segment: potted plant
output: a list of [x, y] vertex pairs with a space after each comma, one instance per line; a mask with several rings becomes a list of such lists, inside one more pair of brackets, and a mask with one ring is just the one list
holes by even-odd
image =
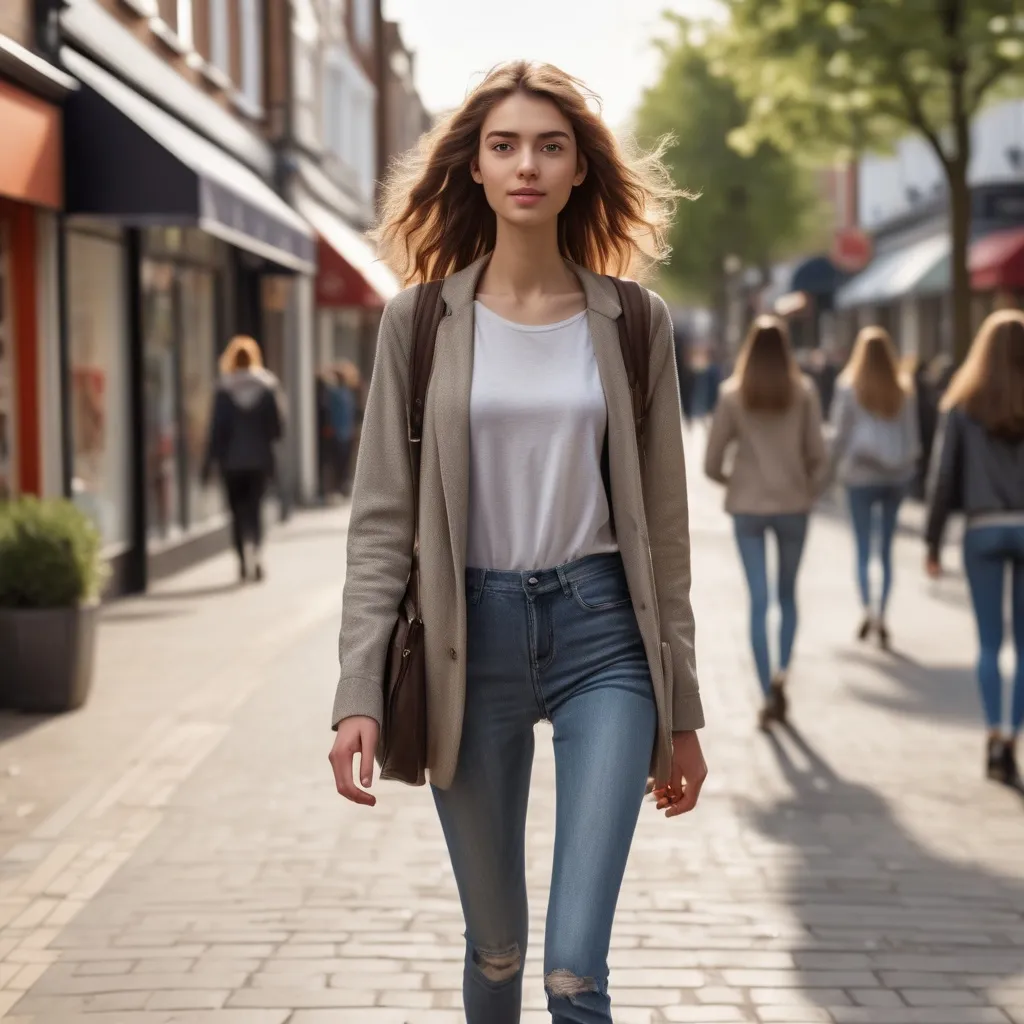
[[99, 534], [87, 516], [70, 501], [25, 497], [0, 505], [0, 706], [28, 712], [59, 712], [82, 706], [91, 686], [99, 611], [99, 596], [106, 577], [106, 566], [101, 557]]

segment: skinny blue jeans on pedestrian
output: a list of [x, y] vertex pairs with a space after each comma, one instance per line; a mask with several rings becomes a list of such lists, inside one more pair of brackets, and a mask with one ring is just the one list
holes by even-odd
[[772, 677], [767, 628], [767, 616], [770, 600], [767, 567], [766, 537], [769, 532], [775, 535], [778, 553], [777, 597], [781, 613], [779, 645], [779, 670], [785, 672], [790, 664], [798, 623], [796, 596], [796, 581], [807, 534], [808, 514], [799, 513], [768, 515], [738, 514], [734, 516], [734, 531], [750, 594], [750, 640], [759, 681], [765, 695], [769, 691]]
[[980, 644], [977, 671], [986, 723], [991, 731], [1002, 727], [1003, 680], [1000, 673], [999, 658], [1004, 632], [1004, 594], [1007, 571], [1011, 577], [1012, 632], [1016, 658], [1010, 724], [1015, 735], [1024, 725], [1024, 525], [972, 526], [965, 531], [963, 545], [965, 569], [974, 609]]
[[870, 562], [877, 521], [878, 551], [883, 574], [881, 593], [877, 608], [879, 617], [884, 617], [891, 592], [893, 575], [892, 562], [892, 550], [899, 510], [908, 485], [900, 483], [859, 486], [848, 486], [847, 492], [855, 540], [857, 579], [863, 607], [869, 611], [874, 608], [870, 582]]
[[556, 774], [556, 812], [553, 872], [545, 932], [544, 973], [552, 1024], [611, 1024], [607, 959], [615, 907], [646, 785], [655, 740], [657, 716], [650, 673], [619, 554], [591, 556], [555, 569], [532, 572], [467, 571], [468, 660], [465, 711], [458, 765], [451, 788], [433, 790], [465, 916], [467, 945], [463, 989], [467, 1024], [519, 1024], [523, 973], [529, 931], [525, 862], [525, 825], [534, 748], [534, 725], [545, 719], [552, 723]]

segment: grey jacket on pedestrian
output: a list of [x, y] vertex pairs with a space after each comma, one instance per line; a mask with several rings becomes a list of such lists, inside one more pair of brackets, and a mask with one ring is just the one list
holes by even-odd
[[274, 473], [274, 443], [281, 437], [283, 430], [282, 417], [277, 394], [278, 386], [277, 377], [263, 369], [244, 369], [224, 375], [219, 382], [214, 401], [204, 475], [208, 475], [213, 465], [217, 464], [223, 474], [242, 472], [260, 472], [269, 477]]
[[861, 405], [853, 388], [845, 382], [838, 386], [833, 401], [831, 425], [830, 479], [835, 476], [847, 487], [907, 484], [913, 478], [921, 450], [916, 396], [909, 390], [897, 418], [898, 458], [886, 464], [864, 458], [857, 450], [857, 438], [860, 433], [874, 427], [886, 427], [892, 422], [880, 419]]
[[933, 455], [928, 486], [928, 511], [926, 541], [930, 555], [937, 558], [947, 520], [953, 512], [964, 512], [971, 521], [1020, 515], [1024, 520], [1024, 435], [1013, 438], [996, 436], [961, 408], [954, 408], [943, 417]]

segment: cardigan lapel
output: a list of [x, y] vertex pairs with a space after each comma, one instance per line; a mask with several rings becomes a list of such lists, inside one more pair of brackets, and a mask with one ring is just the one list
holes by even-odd
[[464, 574], [468, 531], [470, 452], [470, 402], [472, 383], [474, 344], [474, 301], [477, 285], [489, 257], [484, 257], [446, 279], [441, 292], [450, 313], [439, 324], [432, 378], [437, 392], [434, 400], [436, 412], [434, 419], [440, 471], [456, 577], [461, 584]]
[[581, 267], [569, 264], [580, 279], [587, 297], [589, 326], [595, 355], [607, 407], [609, 458], [611, 474], [613, 512], [617, 523], [627, 522], [623, 515], [628, 512], [630, 519], [635, 519], [635, 510], [613, 507], [622, 504], [621, 496], [631, 493], [633, 481], [621, 480], [621, 469], [637, 462], [632, 400], [622, 357], [617, 320], [621, 311], [615, 286], [605, 278]]

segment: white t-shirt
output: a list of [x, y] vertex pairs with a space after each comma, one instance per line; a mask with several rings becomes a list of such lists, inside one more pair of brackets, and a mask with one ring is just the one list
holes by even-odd
[[475, 301], [474, 363], [470, 410], [470, 494], [467, 563], [470, 567], [520, 571], [552, 568], [589, 555], [617, 551], [600, 465], [607, 426], [607, 409], [585, 311], [561, 322], [538, 326], [511, 323]]

